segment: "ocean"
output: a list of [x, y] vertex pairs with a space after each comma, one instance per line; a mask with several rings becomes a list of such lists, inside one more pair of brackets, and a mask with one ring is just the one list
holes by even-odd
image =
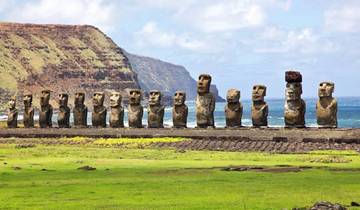
[[[341, 97], [337, 98], [338, 104], [338, 127], [343, 128], [360, 128], [360, 97]], [[284, 99], [266, 99], [269, 106], [269, 110], [268, 123], [270, 127], [284, 127], [283, 109], [284, 105]], [[316, 103], [317, 99], [313, 98], [314, 99], [304, 99], [306, 102], [306, 127], [316, 127]], [[227, 102], [217, 102], [214, 115], [216, 127], [224, 127], [225, 125], [224, 107]], [[243, 126], [252, 126], [251, 117], [251, 100], [241, 100], [243, 107], [243, 115], [242, 122]], [[188, 118], [188, 127], [195, 127], [196, 123], [195, 110], [195, 101], [187, 101], [186, 103], [189, 109]], [[165, 110], [164, 123], [164, 127], [172, 127], [172, 108], [167, 106]], [[144, 111], [143, 124], [147, 125], [147, 113], [145, 108]], [[91, 125], [91, 112], [88, 115], [88, 124]], [[6, 115], [0, 115], [0, 121], [6, 120]], [[125, 126], [127, 126], [127, 110], [125, 110]], [[56, 125], [57, 114], [54, 112], [53, 119]], [[19, 120], [23, 119], [21, 113], [19, 116]], [[35, 119], [39, 118], [36, 114]]]

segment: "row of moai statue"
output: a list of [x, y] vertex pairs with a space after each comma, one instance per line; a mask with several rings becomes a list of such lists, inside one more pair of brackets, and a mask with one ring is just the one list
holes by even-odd
[[[301, 97], [302, 91], [302, 76], [299, 72], [293, 71], [286, 71], [285, 76], [286, 84], [284, 113], [285, 127], [292, 128], [300, 128], [305, 127], [305, 117], [306, 105], [304, 101]], [[214, 117], [215, 103], [215, 96], [210, 92], [211, 76], [207, 74], [201, 74], [198, 79], [197, 86], [196, 113], [196, 122], [198, 128], [211, 128], [215, 127]], [[319, 99], [316, 106], [317, 114], [317, 120], [319, 127], [337, 127], [337, 104], [336, 99], [331, 96], [334, 90], [334, 84], [330, 82], [321, 82], [319, 89]], [[266, 86], [262, 85], [254, 85], [252, 92], [252, 123], [254, 127], [264, 127], [268, 126], [268, 115], [269, 109], [267, 104], [264, 99], [266, 95]], [[230, 89], [227, 93], [227, 102], [225, 109], [226, 127], [230, 128], [243, 126], [241, 122], [243, 111], [243, 107], [240, 101], [240, 91], [235, 89]], [[163, 128], [164, 107], [161, 102], [162, 95], [160, 91], [154, 90], [149, 92], [148, 107], [148, 128]], [[131, 89], [129, 93], [128, 118], [129, 127], [134, 128], [142, 128], [143, 108], [141, 104], [142, 94], [140, 89]], [[173, 100], [173, 109], [172, 113], [173, 121], [173, 127], [178, 128], [186, 128], [187, 124], [188, 108], [185, 103], [186, 97], [186, 93], [182, 91], [176, 91]], [[124, 109], [121, 104], [122, 100], [122, 95], [118, 92], [112, 92], [110, 95], [110, 116], [109, 121], [110, 127], [117, 128], [124, 127]], [[92, 99], [93, 104], [92, 121], [92, 127], [106, 127], [106, 121], [107, 109], [104, 105], [104, 100], [105, 96], [103, 92], [94, 92]], [[50, 104], [50, 90], [42, 90], [40, 100], [39, 125], [42, 128], [52, 127], [52, 119], [53, 108]], [[73, 114], [75, 127], [87, 127], [87, 116], [88, 110], [84, 103], [85, 101], [85, 93], [79, 92], [75, 94]], [[70, 128], [70, 109], [68, 106], [68, 94], [62, 92], [58, 97], [59, 110], [58, 117], [58, 126], [61, 128]], [[32, 94], [26, 92], [23, 97], [24, 103], [24, 127], [29, 128], [34, 126], [34, 110], [32, 106]], [[16, 99], [14, 96], [9, 103], [8, 127], [13, 128], [17, 128], [17, 120], [18, 112], [16, 108]]]

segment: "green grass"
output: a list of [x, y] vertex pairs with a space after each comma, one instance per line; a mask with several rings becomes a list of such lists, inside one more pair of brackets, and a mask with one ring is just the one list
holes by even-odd
[[[181, 154], [173, 150], [112, 148], [93, 147], [93, 145], [73, 146], [58, 145], [54, 146], [37, 145], [31, 148], [18, 149], [12, 144], [0, 144], [0, 209], [250, 209], [278, 209], [308, 206], [317, 201], [324, 200], [348, 204], [352, 201], [360, 202], [360, 156], [356, 153], [350, 151], [340, 152], [329, 151], [313, 152], [309, 154], [280, 154], [190, 151]], [[310, 166], [314, 168], [297, 172], [287, 172], [283, 173], [247, 171], [242, 172], [230, 171], [224, 171], [213, 167], [238, 165], [261, 166], [273, 167], [277, 165]], [[86, 171], [76, 169], [86, 165], [96, 167], [95, 171]], [[339, 162], [323, 161], [311, 161], [317, 159], [332, 159], [335, 157], [344, 160]], [[113, 139], [114, 143], [131, 141], [131, 139]], [[156, 141], [177, 141], [177, 139], [159, 139]]]

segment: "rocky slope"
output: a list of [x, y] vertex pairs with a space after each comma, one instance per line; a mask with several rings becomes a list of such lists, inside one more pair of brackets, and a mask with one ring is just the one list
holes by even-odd
[[[123, 50], [116, 45], [111, 39], [95, 27], [86, 25], [81, 26], [63, 25], [40, 25], [28, 24], [0, 23], [0, 91], [1, 99], [0, 104], [4, 105], [4, 101], [8, 99], [10, 95], [16, 94], [21, 97], [23, 91], [27, 90], [33, 92], [37, 98], [41, 90], [45, 88], [50, 89], [55, 94], [62, 92], [67, 92], [72, 95], [76, 91], [85, 91], [89, 97], [92, 92], [98, 90], [108, 91], [115, 90], [123, 91], [127, 88], [139, 88], [136, 75], [132, 70], [127, 58], [123, 55]], [[33, 103], [38, 104], [38, 100], [35, 98]]]
[[[172, 96], [176, 90], [183, 90], [187, 92], [187, 100], [194, 100], [196, 96], [196, 81], [192, 78], [187, 70], [182, 66], [173, 64], [156, 59], [132, 54], [125, 52], [125, 54], [128, 58], [133, 70], [138, 74], [138, 80], [141, 87], [146, 91], [153, 89], [155, 89], [163, 91], [164, 95]], [[211, 91], [215, 93], [218, 101], [222, 101], [225, 100], [218, 95], [218, 91], [215, 85], [211, 85]]]

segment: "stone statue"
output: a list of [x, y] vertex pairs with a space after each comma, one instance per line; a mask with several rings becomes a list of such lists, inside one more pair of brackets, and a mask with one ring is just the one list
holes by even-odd
[[317, 122], [319, 127], [337, 128], [337, 103], [336, 99], [332, 97], [332, 93], [334, 92], [334, 83], [330, 82], [322, 82], [319, 87], [318, 96], [319, 94], [319, 99], [316, 106]]
[[286, 79], [287, 83], [286, 88], [286, 100], [284, 108], [284, 113], [285, 127], [292, 128], [300, 128], [305, 127], [305, 117], [306, 105], [303, 99], [301, 99], [302, 89], [302, 77], [300, 73], [295, 71], [290, 71], [286, 72]]
[[197, 86], [196, 110], [196, 114], [197, 126], [199, 128], [209, 128], [207, 127], [214, 128], [215, 126], [214, 121], [215, 99], [214, 95], [210, 92], [211, 76], [207, 74], [201, 74], [198, 79]]
[[110, 97], [110, 101], [111, 113], [109, 121], [110, 125], [110, 127], [115, 128], [120, 128], [124, 127], [124, 110], [121, 104], [122, 100], [122, 97], [120, 93], [118, 92], [111, 92]]
[[131, 89], [129, 92], [129, 96], [128, 115], [128, 119], [129, 127], [132, 128], [141, 128], [143, 127], [142, 123], [143, 113], [143, 108], [141, 104], [141, 102], [142, 94], [140, 89]]
[[7, 125], [8, 128], [17, 128], [18, 126], [17, 122], [18, 114], [18, 110], [16, 108], [16, 98], [15, 96], [11, 98], [8, 104], [9, 110], [8, 112]]
[[240, 101], [240, 91], [236, 89], [229, 89], [227, 93], [227, 103], [225, 106], [225, 107], [226, 127], [230, 128], [237, 127], [241, 127], [241, 120], [243, 112], [243, 107]]
[[75, 95], [74, 103], [75, 105], [73, 110], [74, 124], [75, 127], [87, 127], [87, 116], [88, 110], [84, 103], [85, 101], [85, 93], [81, 92], [76, 92]]
[[106, 126], [106, 118], [107, 110], [105, 106], [103, 105], [104, 103], [105, 96], [103, 92], [95, 92], [93, 95], [93, 103], [92, 122], [92, 126], [95, 127], [101, 127], [105, 128]]
[[255, 85], [254, 87], [253, 85], [252, 98], [252, 123], [254, 127], [267, 126], [268, 124], [268, 119], [267, 121], [268, 113], [268, 106], [266, 102], [265, 103], [264, 98], [266, 95], [266, 86], [262, 85]]
[[58, 96], [59, 111], [58, 116], [58, 124], [59, 128], [70, 128], [70, 109], [68, 106], [68, 94], [64, 93], [60, 93]]
[[33, 128], [34, 126], [34, 108], [32, 106], [32, 101], [33, 97], [32, 94], [28, 93], [25, 93], [23, 96], [24, 110], [24, 114], [23, 119], [24, 127], [27, 128]]
[[49, 102], [50, 100], [50, 90], [44, 90], [41, 92], [40, 103], [40, 107], [41, 105], [39, 116], [39, 124], [41, 128], [48, 128], [52, 127], [52, 120], [53, 108], [50, 104]]
[[164, 109], [165, 109], [163, 105], [161, 103], [161, 99], [162, 95], [160, 91], [156, 90], [151, 90], [149, 93], [149, 97], [148, 104], [149, 102], [148, 109], [148, 128], [161, 128], [165, 127], [163, 125]]
[[176, 128], [186, 128], [187, 126], [188, 107], [187, 106], [185, 103], [186, 99], [186, 93], [183, 91], [176, 91], [173, 100], [173, 111], [172, 109], [173, 127]]

